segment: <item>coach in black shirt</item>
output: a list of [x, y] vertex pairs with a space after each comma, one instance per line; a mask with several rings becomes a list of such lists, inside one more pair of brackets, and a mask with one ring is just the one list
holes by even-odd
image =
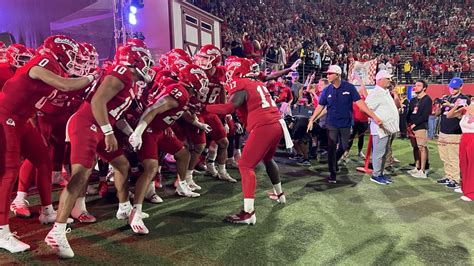
[[438, 142], [439, 155], [444, 164], [444, 168], [445, 176], [441, 179], [437, 181], [440, 184], [445, 184], [449, 187], [455, 189], [459, 187], [460, 181], [459, 152], [459, 144], [462, 132], [459, 124], [460, 120], [459, 118], [447, 118], [446, 114], [454, 107], [455, 102], [459, 102], [459, 106], [465, 106], [470, 104], [470, 99], [461, 93], [462, 89], [463, 81], [461, 78], [455, 77], [450, 82], [448, 86], [449, 87], [450, 95], [442, 98], [442, 102], [437, 109], [435, 115], [441, 116], [440, 125], [440, 132]]
[[412, 98], [409, 104], [407, 119], [410, 138], [413, 149], [413, 153], [415, 160], [415, 168], [407, 172], [414, 177], [419, 178], [427, 178], [425, 170], [428, 158], [427, 139], [428, 120], [432, 110], [432, 100], [426, 93], [428, 85], [426, 81], [422, 80], [418, 80], [415, 84], [415, 88], [416, 97]]

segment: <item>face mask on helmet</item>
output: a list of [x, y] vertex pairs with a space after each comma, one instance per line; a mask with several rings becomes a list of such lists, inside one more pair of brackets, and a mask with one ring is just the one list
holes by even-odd
[[67, 74], [71, 76], [77, 74], [77, 56], [79, 52], [79, 44], [73, 39], [63, 35], [55, 35], [47, 38], [44, 43], [44, 49], [56, 59]]
[[11, 46], [7, 48], [6, 52], [6, 56], [7, 60], [10, 64], [11, 65], [17, 68], [24, 66], [27, 62], [29, 62], [34, 55], [23, 45], [21, 44], [12, 44]]
[[99, 64], [99, 59], [98, 54], [96, 49], [92, 44], [85, 42], [81, 44], [85, 47], [85, 48], [88, 54], [89, 59], [87, 63], [87, 74], [93, 73], [96, 71]]
[[89, 63], [90, 59], [88, 50], [81, 44], [79, 46], [79, 52], [76, 57], [76, 59], [73, 64], [73, 67], [71, 71], [73, 76], [79, 76], [77, 77], [85, 76], [89, 74]]
[[142, 68], [136, 67], [136, 69], [143, 78], [146, 83], [148, 83], [152, 82], [156, 74], [155, 69], [154, 71], [152, 67], [154, 63], [154, 62], [151, 58], [147, 56], [143, 56], [142, 59], [144, 63], [144, 65]]
[[207, 95], [209, 91], [208, 87], [209, 83], [207, 76], [203, 69], [196, 65], [191, 64], [182, 68], [179, 73], [178, 76], [179, 81], [193, 88], [195, 92], [201, 95]]
[[219, 49], [215, 46], [211, 44], [207, 44], [209, 45], [205, 45], [194, 55], [193, 59], [195, 60], [195, 64], [199, 66], [204, 70], [208, 70], [221, 64], [221, 53]]
[[7, 62], [6, 53], [6, 47], [4, 43], [0, 41], [0, 63], [2, 63]]

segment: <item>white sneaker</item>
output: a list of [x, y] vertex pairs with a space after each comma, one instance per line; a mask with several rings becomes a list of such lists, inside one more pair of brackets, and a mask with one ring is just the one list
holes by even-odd
[[206, 174], [210, 175], [211, 176], [216, 177], [218, 174], [218, 172], [216, 168], [215, 164], [208, 163], [207, 166]]
[[366, 158], [366, 157], [362, 151], [358, 153], [358, 157], [362, 159], [363, 160], [367, 159]]
[[200, 195], [201, 194], [191, 191], [186, 182], [185, 181], [183, 182], [179, 182], [177, 187], [176, 188], [176, 193], [181, 196], [189, 197], [193, 198], [195, 197], [199, 197]]
[[46, 244], [52, 248], [53, 252], [55, 252], [60, 258], [69, 259], [67, 258], [72, 258], [74, 257], [74, 253], [69, 244], [67, 239], [66, 234], [71, 232], [71, 228], [68, 228], [64, 231], [60, 231], [56, 229], [53, 228], [48, 234], [44, 240]]
[[187, 184], [189, 188], [192, 191], [199, 190], [203, 189], [198, 185], [196, 184], [194, 180], [191, 179], [190, 181], [187, 181]]
[[19, 240], [16, 232], [11, 233], [10, 231], [0, 234], [0, 248], [6, 249], [7, 250], [12, 253], [24, 252], [25, 251], [30, 249], [29, 245]]
[[16, 199], [11, 203], [10, 208], [10, 210], [14, 213], [16, 217], [25, 218], [29, 218], [31, 217], [31, 213], [29, 209], [29, 202], [25, 199], [18, 200]]
[[463, 193], [462, 189], [460, 187], [455, 189], [454, 188], [454, 192], [459, 193]]
[[461, 200], [468, 202], [471, 202], [473, 200], [469, 198], [470, 197], [465, 196], [461, 196]]
[[[122, 211], [120, 208], [117, 210], [116, 217], [118, 220], [124, 220], [128, 219], [131, 213], [132, 209], [131, 207]], [[142, 212], [142, 216], [141, 214], [142, 219], [144, 219], [149, 218], [149, 214]]]
[[417, 173], [412, 174], [412, 177], [418, 178], [425, 179], [427, 178], [427, 174], [424, 171], [420, 170], [416, 172]]
[[416, 168], [414, 168], [406, 172], [410, 175], [412, 175], [418, 172], [420, 170]]
[[392, 162], [395, 163], [400, 163], [400, 160], [395, 157], [392, 157]]
[[163, 199], [155, 193], [150, 196], [145, 196], [145, 199], [151, 203], [158, 204], [158, 203], [162, 203], [163, 201]]
[[218, 173], [218, 179], [225, 181], [227, 181], [233, 183], [237, 183], [237, 180], [236, 180], [230, 176], [227, 172], [222, 172], [224, 173]]
[[148, 229], [145, 225], [142, 219], [141, 215], [136, 215], [134, 211], [133, 210], [129, 218], [128, 219], [128, 223], [132, 229], [133, 232], [137, 234], [141, 234], [146, 235], [144, 234], [149, 234], [149, 230]]

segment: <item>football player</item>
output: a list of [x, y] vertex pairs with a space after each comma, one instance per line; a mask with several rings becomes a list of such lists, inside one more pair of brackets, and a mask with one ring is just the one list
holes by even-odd
[[228, 114], [236, 111], [240, 119], [244, 124], [249, 134], [248, 138], [238, 165], [242, 180], [242, 185], [244, 200], [244, 208], [240, 213], [226, 217], [226, 220], [233, 223], [255, 224], [256, 220], [254, 205], [254, 195], [256, 187], [256, 181], [255, 168], [258, 163], [263, 160], [264, 165], [273, 185], [274, 191], [273, 198], [281, 203], [285, 203], [286, 199], [282, 189], [278, 171], [278, 166], [273, 159], [274, 154], [281, 138], [284, 134], [287, 148], [292, 148], [292, 143], [284, 121], [280, 118], [280, 114], [276, 105], [263, 82], [257, 79], [258, 73], [252, 72], [252, 62], [248, 59], [239, 59], [231, 61], [227, 66], [227, 73], [230, 98], [228, 103], [205, 106], [208, 112], [219, 114]]
[[[66, 36], [56, 35], [47, 38], [43, 45], [50, 50], [50, 53], [35, 57], [23, 67], [18, 69], [13, 77], [6, 82], [0, 95], [0, 158], [0, 178], [1, 182], [0, 191], [0, 248], [4, 248], [13, 253], [28, 250], [30, 246], [20, 241], [11, 233], [8, 223], [10, 201], [14, 184], [17, 178], [22, 155], [33, 163], [37, 170], [38, 178], [51, 179], [51, 162], [49, 156], [43, 156], [48, 153], [47, 147], [38, 130], [34, 129], [28, 122], [34, 115], [36, 108], [40, 108], [48, 98], [53, 98], [60, 91], [70, 91], [82, 89], [96, 77], [90, 75], [79, 78], [63, 78], [64, 73], [72, 74], [79, 48], [78, 42]], [[50, 215], [54, 210], [49, 197], [49, 204], [42, 201], [41, 215]]]
[[137, 96], [135, 83], [141, 80], [147, 83], [151, 82], [155, 73], [152, 69], [153, 61], [150, 51], [146, 48], [130, 45], [125, 45], [117, 51], [118, 55], [115, 64], [108, 68], [97, 89], [81, 106], [69, 121], [67, 130], [71, 143], [71, 161], [72, 169], [70, 182], [61, 194], [57, 219], [53, 227], [44, 240], [60, 258], [71, 258], [75, 255], [66, 238], [66, 221], [72, 209], [77, 198], [86, 186], [97, 154], [112, 165], [115, 170], [114, 182], [116, 187], [119, 201], [119, 208], [116, 215], [118, 219], [127, 219], [131, 212], [132, 207], [129, 200], [128, 183], [127, 179], [129, 168], [129, 164], [114, 134], [114, 125], [128, 109]]

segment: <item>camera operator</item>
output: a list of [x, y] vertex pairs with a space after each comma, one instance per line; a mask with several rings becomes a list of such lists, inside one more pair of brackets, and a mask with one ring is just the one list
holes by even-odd
[[456, 77], [450, 80], [449, 87], [450, 95], [444, 97], [437, 102], [437, 108], [435, 114], [436, 116], [440, 116], [440, 131], [438, 141], [439, 156], [443, 162], [445, 175], [442, 179], [437, 180], [437, 183], [444, 184], [448, 187], [455, 189], [459, 187], [460, 181], [459, 154], [459, 144], [462, 132], [460, 125], [460, 118], [456, 117], [452, 118], [447, 118], [447, 114], [454, 106], [455, 102], [459, 100], [459, 108], [470, 105], [470, 98], [462, 94], [463, 79]]

